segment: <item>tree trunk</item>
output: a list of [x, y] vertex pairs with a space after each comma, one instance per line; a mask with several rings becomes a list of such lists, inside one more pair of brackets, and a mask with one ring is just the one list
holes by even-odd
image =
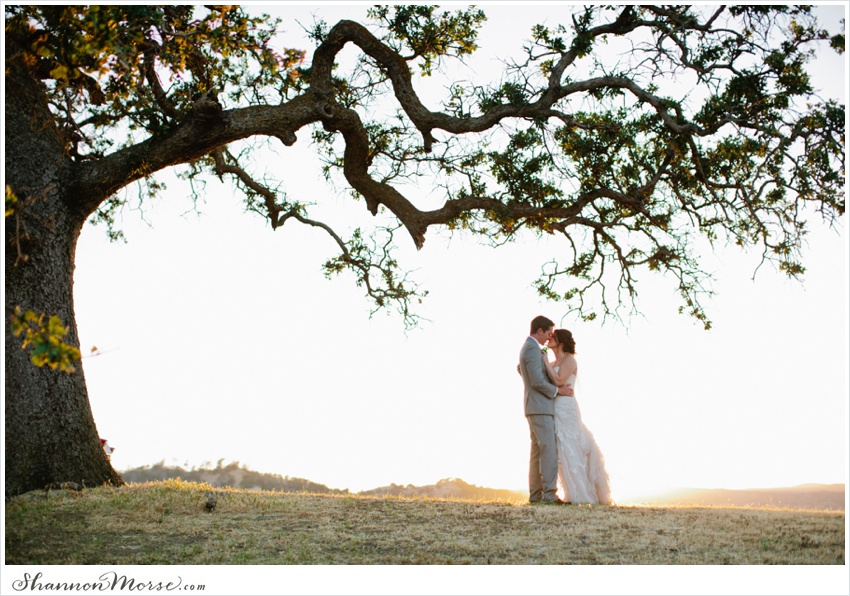
[[12, 215], [6, 217], [5, 245], [5, 433], [5, 491], [9, 495], [64, 482], [74, 482], [84, 486], [98, 486], [104, 483], [121, 484], [122, 480], [112, 467], [102, 448], [92, 414], [81, 364], [76, 362], [76, 372], [69, 373], [33, 365], [28, 350], [21, 349], [22, 338], [11, 333], [10, 316], [15, 308], [58, 316], [70, 331], [64, 340], [71, 345], [79, 346], [73, 306], [73, 272], [76, 243], [87, 214], [74, 207], [79, 203], [67, 194], [73, 186], [73, 162], [66, 156], [65, 145], [50, 116], [40, 82], [33, 79], [21, 58], [11, 58], [6, 65], [5, 171], [7, 184], [18, 199]]

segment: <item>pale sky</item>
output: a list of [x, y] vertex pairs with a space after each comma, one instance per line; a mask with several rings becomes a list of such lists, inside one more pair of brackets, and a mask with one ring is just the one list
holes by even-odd
[[[430, 293], [417, 312], [430, 322], [406, 333], [398, 315], [379, 313], [369, 319], [370, 304], [348, 274], [326, 281], [320, 267], [337, 249], [323, 232], [290, 222], [274, 233], [260, 216], [245, 213], [233, 186], [210, 179], [197, 215], [192, 209], [187, 185], [167, 174], [168, 191], [142, 214], [128, 208], [120, 222], [129, 243], [109, 243], [102, 228], [86, 226], [77, 249], [75, 301], [83, 354], [96, 345], [103, 353], [83, 361], [98, 432], [116, 448], [112, 462], [118, 470], [156, 463], [197, 466], [224, 458], [263, 472], [306, 478], [336, 488], [358, 491], [394, 483], [424, 485], [453, 476], [481, 486], [527, 490], [528, 428], [522, 412], [522, 383], [514, 368], [531, 319], [543, 313], [573, 332], [577, 341], [582, 414], [605, 455], [614, 498], [623, 501], [675, 487], [750, 488], [845, 482], [847, 470], [848, 373], [846, 216], [837, 232], [812, 219], [804, 284], [793, 283], [767, 265], [751, 280], [759, 258], [732, 249], [705, 255], [704, 267], [715, 274], [717, 296], [705, 304], [715, 327], [710, 332], [675, 311], [679, 304], [671, 279], [641, 274], [639, 305], [644, 315], [620, 324], [583, 323], [565, 315], [565, 306], [539, 300], [531, 285], [543, 264], [565, 247], [555, 239], [491, 249], [470, 238], [430, 230], [423, 250], [417, 253], [403, 234], [398, 236], [400, 261]], [[363, 204], [350, 201], [345, 188], [327, 186], [310, 147], [309, 130], [301, 130], [294, 148], [277, 147], [261, 166], [280, 174], [291, 197], [320, 204], [312, 216], [339, 226], [340, 233], [373, 223]], [[532, 24], [558, 13], [551, 7], [486, 7], [490, 19], [480, 39], [482, 59], [473, 63], [483, 82], [499, 67], [498, 57], [516, 56]], [[256, 11], [289, 11], [307, 26], [314, 10], [331, 25], [342, 17], [362, 20], [366, 6], [285, 7], [266, 5]], [[846, 63], [829, 51], [819, 64], [824, 95], [846, 100]], [[309, 48], [297, 25], [287, 19], [282, 46]]]

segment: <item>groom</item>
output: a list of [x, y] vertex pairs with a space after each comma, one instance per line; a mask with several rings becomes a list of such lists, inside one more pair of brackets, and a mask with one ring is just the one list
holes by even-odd
[[557, 395], [573, 395], [573, 390], [566, 386], [558, 387], [552, 383], [545, 369], [542, 349], [554, 332], [555, 325], [551, 320], [543, 316], [538, 316], [531, 321], [531, 333], [521, 350], [519, 369], [524, 385], [524, 406], [531, 433], [531, 447], [529, 477], [530, 503], [542, 503], [565, 504], [556, 495], [558, 464], [554, 419], [554, 401]]

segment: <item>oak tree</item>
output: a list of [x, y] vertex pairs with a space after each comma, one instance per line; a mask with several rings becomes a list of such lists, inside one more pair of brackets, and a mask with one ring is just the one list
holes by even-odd
[[[409, 282], [392, 252], [398, 230], [420, 249], [433, 227], [462, 231], [496, 245], [544, 234], [563, 239], [560, 259], [545, 264], [536, 286], [541, 295], [565, 302], [585, 319], [613, 316], [636, 297], [636, 276], [647, 270], [669, 275], [682, 299], [680, 310], [709, 326], [700, 298], [707, 290], [695, 247], [700, 241], [732, 243], [756, 250], [793, 278], [802, 274], [801, 249], [808, 219], [818, 215], [830, 226], [844, 213], [845, 109], [839, 102], [819, 97], [808, 70], [817, 52], [844, 51], [844, 37], [824, 31], [807, 6], [569, 6], [560, 26], [536, 26], [497, 81], [451, 81], [442, 100], [423, 99], [414, 82], [438, 75], [448, 62], [473, 55], [486, 15], [476, 8], [448, 11], [425, 5], [373, 6], [364, 22], [315, 23], [309, 34], [316, 45], [312, 52], [280, 47], [275, 36], [282, 22], [234, 6], [5, 6], [5, 332], [6, 494], [68, 481], [89, 485], [121, 482], [100, 447], [81, 368], [72, 297], [75, 245], [88, 219], [111, 226], [127, 185], [140, 184], [155, 194], [158, 172], [177, 166], [185, 177], [233, 179], [248, 208], [265, 216], [274, 230], [301, 223], [333, 237], [340, 251], [325, 263], [326, 274], [350, 270], [376, 308], [397, 308], [406, 322], [415, 325], [420, 289]], [[381, 224], [345, 236], [311, 215], [311, 204], [287, 196], [277, 181], [255, 174], [266, 144], [245, 142], [259, 138], [289, 147], [307, 130], [331, 177], [339, 175]], [[408, 193], [411, 180], [438, 190], [439, 205]], [[344, 47], [354, 47], [361, 58], [353, 68], [337, 67]]]

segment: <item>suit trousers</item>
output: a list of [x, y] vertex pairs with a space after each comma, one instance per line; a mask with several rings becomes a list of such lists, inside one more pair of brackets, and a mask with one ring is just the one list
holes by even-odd
[[528, 415], [527, 419], [529, 423], [531, 439], [531, 448], [529, 468], [529, 500], [534, 503], [543, 500], [556, 500], [558, 461], [555, 431], [554, 416], [548, 415]]

